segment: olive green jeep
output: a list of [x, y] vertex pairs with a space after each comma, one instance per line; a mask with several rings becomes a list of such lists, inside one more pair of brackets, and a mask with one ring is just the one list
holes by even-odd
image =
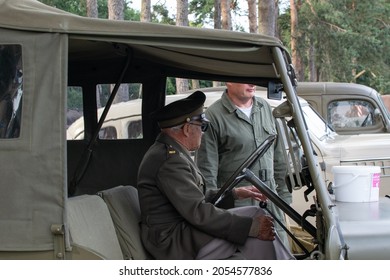
[[[216, 81], [232, 81], [255, 84], [267, 88], [267, 98], [281, 99], [283, 90], [287, 99], [274, 110], [276, 118], [294, 124], [294, 134], [299, 142], [300, 155], [289, 158], [294, 166], [292, 178], [306, 178], [304, 186], [310, 194], [310, 203], [302, 213], [268, 191], [256, 176], [251, 176], [252, 183], [268, 196], [307, 235], [312, 246], [298, 246], [303, 251], [295, 253], [298, 259], [389, 258], [389, 214], [390, 200], [381, 197], [378, 201], [367, 203], [339, 203], [332, 199], [315, 153], [296, 92], [297, 84], [289, 52], [276, 38], [255, 34], [134, 22], [94, 19], [76, 16], [31, 0], [0, 0], [0, 111], [1, 115], [0, 154], [1, 195], [0, 200], [0, 259], [150, 259], [141, 242], [139, 227], [140, 216], [136, 186], [138, 168], [143, 156], [159, 132], [158, 125], [149, 117], [151, 113], [165, 104], [167, 83], [170, 78]], [[121, 84], [138, 85], [141, 101], [142, 135], [120, 139], [101, 134], [101, 129]], [[67, 109], [68, 91], [77, 87], [83, 105], [84, 137], [80, 140], [67, 140]], [[97, 90], [102, 85], [114, 85], [101, 114], [98, 114]], [[233, 175], [248, 176], [250, 161], [257, 160], [252, 157]], [[355, 214], [356, 209], [368, 208], [381, 212], [376, 216]], [[367, 243], [360, 242], [369, 238], [375, 229], [378, 238]], [[254, 152], [254, 157], [260, 156], [266, 143]], [[304, 155], [305, 164], [299, 167]], [[362, 229], [371, 228], [370, 233]]]

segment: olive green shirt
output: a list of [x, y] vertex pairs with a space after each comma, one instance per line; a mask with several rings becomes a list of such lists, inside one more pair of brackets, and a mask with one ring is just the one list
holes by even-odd
[[[266, 101], [258, 97], [254, 98], [250, 119], [231, 102], [226, 93], [223, 93], [222, 97], [208, 108], [206, 112], [206, 116], [211, 122], [208, 130], [204, 133], [201, 146], [197, 153], [196, 158], [198, 166], [205, 178], [207, 188], [215, 189], [221, 187], [234, 172], [269, 135], [277, 135], [277, 131], [271, 107]], [[282, 149], [283, 145], [281, 137], [278, 137], [276, 141], [258, 162], [252, 167], [252, 171], [271, 189], [275, 191], [284, 201], [290, 204], [292, 200], [291, 194], [288, 190], [285, 182], [286, 170], [286, 164]], [[248, 182], [241, 182], [241, 185], [248, 185]]]

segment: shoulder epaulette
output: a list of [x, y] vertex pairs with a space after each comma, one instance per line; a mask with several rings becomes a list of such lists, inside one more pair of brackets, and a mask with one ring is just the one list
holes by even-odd
[[177, 154], [178, 153], [171, 145], [167, 145], [167, 157], [170, 157]]

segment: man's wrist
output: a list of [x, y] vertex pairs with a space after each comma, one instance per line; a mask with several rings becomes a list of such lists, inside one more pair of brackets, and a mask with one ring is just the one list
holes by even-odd
[[234, 200], [238, 200], [239, 198], [238, 193], [237, 195], [236, 189], [232, 189], [232, 196]]
[[252, 224], [250, 230], [248, 234], [248, 236], [253, 237], [257, 237], [259, 233], [260, 227], [260, 223], [258, 219], [257, 218], [253, 218], [252, 220]]

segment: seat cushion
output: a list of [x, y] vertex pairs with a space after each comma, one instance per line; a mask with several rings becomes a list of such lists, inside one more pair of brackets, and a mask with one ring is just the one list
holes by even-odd
[[121, 260], [123, 257], [113, 222], [107, 206], [99, 196], [95, 195], [82, 195], [80, 196], [72, 197], [68, 199], [67, 208], [67, 219], [69, 231], [70, 232], [71, 244], [80, 246], [89, 251], [99, 256], [103, 259], [116, 260]]
[[122, 250], [124, 259], [132, 259], [139, 260], [150, 259], [149, 255], [143, 247], [140, 234], [140, 229], [141, 215], [138, 197], [138, 192], [136, 188], [132, 186], [118, 186], [116, 187], [99, 192], [99, 194], [106, 203], [111, 214], [118, 237], [119, 242]]

